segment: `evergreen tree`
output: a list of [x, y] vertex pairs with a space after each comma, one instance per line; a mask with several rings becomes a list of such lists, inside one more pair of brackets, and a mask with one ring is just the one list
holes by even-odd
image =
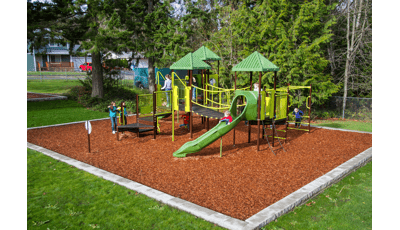
[[[119, 4], [126, 6], [126, 10], [122, 11], [114, 10], [113, 14], [105, 23], [106, 27], [100, 31], [118, 43], [117, 51], [130, 51], [141, 54], [148, 59], [149, 86], [150, 92], [154, 92], [155, 76], [154, 67], [165, 67], [170, 65], [192, 50], [193, 42], [190, 38], [195, 37], [195, 28], [193, 22], [195, 16], [201, 14], [193, 7], [189, 7], [185, 15], [177, 15], [174, 8], [172, 8], [170, 1], [139, 0], [140, 1], [126, 0], [120, 0]], [[195, 11], [195, 15], [190, 13]]]
[[92, 54], [92, 97], [97, 97], [102, 98], [104, 94], [103, 89], [103, 77], [101, 61], [102, 54], [110, 51], [114, 51], [117, 47], [114, 40], [107, 36], [107, 34], [101, 33], [101, 29], [105, 27], [104, 23], [119, 6], [116, 1], [110, 0], [53, 0], [45, 3], [28, 1], [28, 42], [32, 43], [35, 47], [39, 48], [45, 45], [50, 41], [63, 44], [67, 42], [71, 43], [70, 50], [71, 52], [75, 44], [81, 44], [82, 48], [87, 52]]
[[[217, 49], [217, 54], [223, 58], [223, 65], [227, 70], [231, 68], [228, 61], [231, 57], [236, 61], [235, 65], [255, 51], [259, 52], [276, 65], [280, 67], [278, 74], [278, 82], [282, 87], [289, 83], [293, 85], [313, 85], [313, 94], [314, 102], [321, 103], [338, 90], [338, 86], [331, 82], [331, 76], [324, 71], [329, 62], [325, 57], [326, 47], [330, 40], [332, 35], [330, 28], [335, 22], [329, 16], [332, 6], [326, 5], [323, 0], [312, 0], [303, 2], [286, 0], [273, 0], [271, 1], [247, 1], [238, 5], [237, 10], [231, 5], [222, 6], [228, 13], [224, 18], [227, 29], [222, 29], [215, 34], [215, 40], [209, 43], [210, 46]], [[268, 88], [273, 88], [273, 73], [264, 73], [262, 77], [262, 84]], [[248, 74], [239, 74], [237, 83], [248, 87], [249, 79]], [[223, 44], [224, 38], [230, 38], [230, 45], [226, 46], [221, 45], [217, 46], [214, 44]], [[224, 77], [230, 79], [230, 72], [226, 71]], [[253, 82], [259, 77], [255, 76]]]

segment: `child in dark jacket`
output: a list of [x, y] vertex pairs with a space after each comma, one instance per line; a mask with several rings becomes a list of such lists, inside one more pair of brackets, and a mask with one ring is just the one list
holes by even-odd
[[303, 112], [297, 108], [295, 108], [293, 112], [293, 115], [295, 115], [295, 129], [296, 127], [300, 128], [302, 116], [303, 116]]
[[117, 123], [117, 118], [116, 114], [117, 110], [116, 103], [113, 101], [112, 101], [110, 106], [108, 106], [110, 119], [111, 119], [112, 131], [113, 134], [115, 134], [116, 127]]

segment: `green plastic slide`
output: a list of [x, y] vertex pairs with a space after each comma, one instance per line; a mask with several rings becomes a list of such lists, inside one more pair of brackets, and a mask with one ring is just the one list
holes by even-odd
[[[182, 147], [172, 154], [175, 157], [186, 157], [186, 155], [197, 152], [209, 145], [227, 133], [235, 127], [243, 119], [252, 120], [257, 119], [257, 104], [258, 92], [254, 91], [236, 91], [235, 96], [231, 105], [230, 110], [233, 120], [228, 126], [225, 121], [218, 124], [210, 130], [199, 137], [196, 140], [190, 141], [181, 146]], [[237, 106], [236, 104], [239, 96], [243, 96], [246, 97], [247, 103], [243, 111], [240, 115], [236, 115]]]

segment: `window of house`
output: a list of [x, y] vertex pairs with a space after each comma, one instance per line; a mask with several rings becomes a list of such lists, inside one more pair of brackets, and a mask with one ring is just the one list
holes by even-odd
[[61, 62], [61, 55], [50, 55], [50, 62], [54, 63], [57, 62], [55, 63]]
[[50, 42], [49, 45], [51, 47], [57, 47], [61, 45], [57, 43], [54, 43]]
[[61, 62], [70, 62], [70, 56], [68, 55], [61, 55]]

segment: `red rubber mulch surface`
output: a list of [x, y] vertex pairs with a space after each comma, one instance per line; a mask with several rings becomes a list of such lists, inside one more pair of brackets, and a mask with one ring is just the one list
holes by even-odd
[[[261, 151], [257, 152], [256, 141], [257, 126], [252, 126], [251, 143], [247, 143], [247, 126], [242, 122], [236, 127], [236, 146], [233, 148], [233, 130], [223, 137], [223, 157], [220, 159], [220, 139], [198, 153], [192, 154], [185, 158], [175, 158], [171, 155], [186, 142], [191, 140], [188, 130], [175, 124], [175, 143], [171, 139], [171, 117], [160, 121], [162, 132], [153, 141], [153, 132], [142, 133], [140, 138], [136, 138], [136, 133], [125, 132], [120, 141], [116, 141], [116, 135], [111, 134], [111, 120], [92, 121], [91, 153], [88, 152], [88, 139], [84, 124], [77, 124], [29, 130], [27, 132], [28, 142], [41, 146], [161, 191], [238, 219], [244, 220], [302, 187], [372, 146], [372, 135], [358, 133], [312, 128], [311, 133], [294, 130], [289, 130], [288, 135], [289, 141], [284, 146], [286, 152], [280, 149], [280, 145], [276, 143], [274, 149], [276, 156], [270, 151], [266, 140], [261, 140]], [[195, 116], [193, 138], [197, 138], [207, 130], [202, 129], [201, 119]], [[135, 122], [135, 117], [128, 117], [128, 124]], [[215, 125], [218, 121], [210, 119], [210, 128]], [[284, 136], [283, 131], [277, 134]]]
[[53, 96], [41, 94], [33, 93], [27, 93], [27, 99], [36, 98], [42, 98], [53, 97]]

